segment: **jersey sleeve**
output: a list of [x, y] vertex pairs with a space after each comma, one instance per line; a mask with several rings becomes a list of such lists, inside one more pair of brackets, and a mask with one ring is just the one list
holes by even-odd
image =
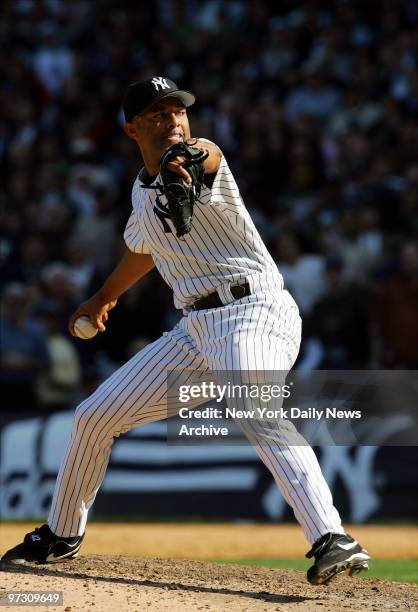
[[226, 161], [225, 157], [222, 157], [219, 168], [214, 177], [211, 189], [210, 190], [210, 204], [215, 205], [220, 205], [232, 211], [238, 211], [243, 206], [242, 201], [238, 187]]
[[[238, 211], [243, 205], [239, 190], [225, 157], [222, 155], [219, 167], [216, 173], [211, 174], [206, 177], [200, 200], [205, 204], [216, 205], [234, 212]], [[199, 141], [215, 144], [207, 138], [199, 138]], [[208, 182], [207, 178], [211, 179]]]
[[142, 254], [150, 254], [150, 251], [148, 247], [145, 243], [142, 233], [140, 229], [137, 217], [137, 212], [135, 208], [133, 208], [125, 229], [124, 234], [124, 240], [129, 250], [135, 253]]

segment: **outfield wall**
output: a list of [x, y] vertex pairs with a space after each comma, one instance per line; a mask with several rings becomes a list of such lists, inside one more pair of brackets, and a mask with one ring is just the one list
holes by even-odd
[[[271, 476], [250, 446], [167, 446], [165, 422], [158, 422], [131, 431], [115, 441], [106, 477], [91, 513], [102, 516], [145, 515], [149, 517], [200, 517], [208, 519], [292, 520], [292, 513], [280, 494]], [[323, 473], [331, 488], [338, 507], [345, 520], [359, 523], [377, 519], [400, 519], [414, 516], [418, 504], [417, 447], [381, 446], [322, 446], [317, 449]], [[25, 518], [45, 515], [49, 506], [57, 473], [70, 434], [73, 411], [55, 413], [45, 417], [37, 416], [16, 419], [16, 415], [3, 413], [0, 431], [0, 512], [2, 518]]]

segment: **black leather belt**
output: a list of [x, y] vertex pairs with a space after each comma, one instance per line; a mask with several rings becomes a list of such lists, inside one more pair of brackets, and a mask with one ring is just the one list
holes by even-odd
[[[198, 310], [214, 308], [220, 307], [224, 305], [217, 291], [210, 294], [202, 298], [195, 301], [191, 306], [192, 310]], [[231, 293], [235, 300], [240, 299], [246, 297], [251, 294], [250, 286], [247, 281], [245, 283], [232, 286], [230, 288]]]

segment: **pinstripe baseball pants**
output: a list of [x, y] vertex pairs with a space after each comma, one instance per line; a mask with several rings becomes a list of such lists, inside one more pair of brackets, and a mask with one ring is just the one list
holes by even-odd
[[[108, 379], [88, 398], [80, 404], [76, 411], [71, 438], [59, 471], [48, 521], [53, 532], [64, 537], [72, 537], [84, 533], [88, 514], [105, 474], [114, 438], [134, 427], [162, 419], [167, 417], [167, 370], [196, 371], [289, 371], [297, 357], [300, 341], [300, 317], [295, 303], [287, 291], [277, 289], [269, 293], [259, 292], [218, 308], [191, 312], [182, 318], [174, 329], [140, 351]], [[323, 477], [314, 452], [306, 443], [290, 444], [279, 422], [275, 428], [268, 422], [241, 421], [239, 425], [274, 478], [285, 500], [289, 503], [309, 542], [312, 543], [327, 532], [344, 533], [338, 512], [333, 505], [331, 493]]]

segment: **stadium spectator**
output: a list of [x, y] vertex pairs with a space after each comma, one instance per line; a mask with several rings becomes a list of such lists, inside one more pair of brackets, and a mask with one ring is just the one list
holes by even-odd
[[35, 390], [40, 410], [49, 411], [62, 410], [71, 408], [75, 401], [80, 390], [82, 381], [80, 359], [70, 339], [60, 330], [61, 318], [58, 305], [51, 301], [43, 304], [37, 315], [42, 322], [47, 334], [47, 343], [50, 360], [49, 367], [41, 373], [38, 378]]
[[[129, 83], [150, 74], [166, 74], [198, 94], [193, 119], [193, 132], [217, 141], [227, 155], [245, 201], [273, 252], [283, 233], [300, 238], [298, 263], [338, 256], [343, 259], [344, 282], [361, 283], [366, 293], [375, 291], [376, 277], [402, 244], [418, 233], [418, 16], [414, 1], [317, 3], [306, 0], [292, 2], [205, 0], [178, 3], [167, 0], [145, 3], [29, 0], [0, 3], [1, 41], [8, 53], [0, 57], [3, 78], [0, 85], [0, 160], [2, 167], [0, 234], [1, 286], [13, 281], [28, 282], [35, 300], [51, 299], [55, 289], [38, 277], [53, 263], [67, 263], [67, 243], [80, 238], [93, 252], [92, 263], [105, 276], [118, 258], [121, 232], [129, 215], [132, 183], [139, 169], [136, 149], [122, 133], [121, 94]], [[154, 279], [156, 293], [152, 330], [137, 327], [136, 336], [158, 337], [174, 320], [168, 292]], [[296, 296], [304, 312], [309, 312], [322, 291], [320, 265]], [[90, 342], [89, 359], [103, 351], [111, 361], [125, 356], [112, 354], [112, 343], [103, 339]], [[396, 362], [414, 364], [415, 339], [408, 333]], [[396, 281], [404, 293], [408, 284], [404, 275], [378, 282], [378, 295], [384, 285], [393, 294]], [[57, 298], [66, 313], [74, 299], [73, 290], [63, 291], [59, 280]], [[381, 324], [376, 330], [378, 346], [394, 346]], [[290, 287], [289, 264], [294, 275], [296, 262], [280, 262]], [[145, 306], [136, 296], [128, 306], [129, 315]], [[402, 317], [402, 304], [396, 302], [390, 325]], [[357, 319], [348, 317], [344, 322], [355, 336]], [[418, 314], [410, 311], [411, 326], [416, 325]], [[115, 330], [123, 329], [114, 312]], [[378, 360], [386, 364], [385, 347]], [[350, 357], [344, 363], [360, 363]]]
[[348, 282], [344, 275], [344, 268], [343, 261], [337, 257], [330, 257], [326, 263], [326, 293], [315, 305], [310, 316], [306, 319], [305, 334], [310, 348], [315, 347], [316, 361], [312, 364], [312, 369], [366, 369], [370, 366], [371, 354], [371, 344], [369, 324], [369, 298], [367, 292], [356, 284]]
[[28, 295], [24, 285], [13, 281], [4, 287], [1, 298], [0, 339], [1, 372], [0, 376], [2, 399], [4, 406], [11, 410], [29, 411], [37, 406], [35, 388], [39, 375], [49, 367], [50, 361], [47, 344], [47, 337], [45, 331], [39, 323], [31, 319], [28, 314]]
[[378, 336], [379, 364], [382, 368], [407, 369], [418, 369], [418, 244], [416, 240], [410, 240], [400, 247], [398, 269], [388, 278], [379, 283], [376, 293], [375, 315], [376, 319]]
[[313, 254], [302, 253], [296, 237], [290, 234], [284, 234], [278, 238], [278, 267], [282, 274], [286, 287], [292, 294], [299, 307], [301, 314], [305, 315], [309, 314], [316, 303], [322, 296], [325, 290], [325, 257], [319, 254]]

